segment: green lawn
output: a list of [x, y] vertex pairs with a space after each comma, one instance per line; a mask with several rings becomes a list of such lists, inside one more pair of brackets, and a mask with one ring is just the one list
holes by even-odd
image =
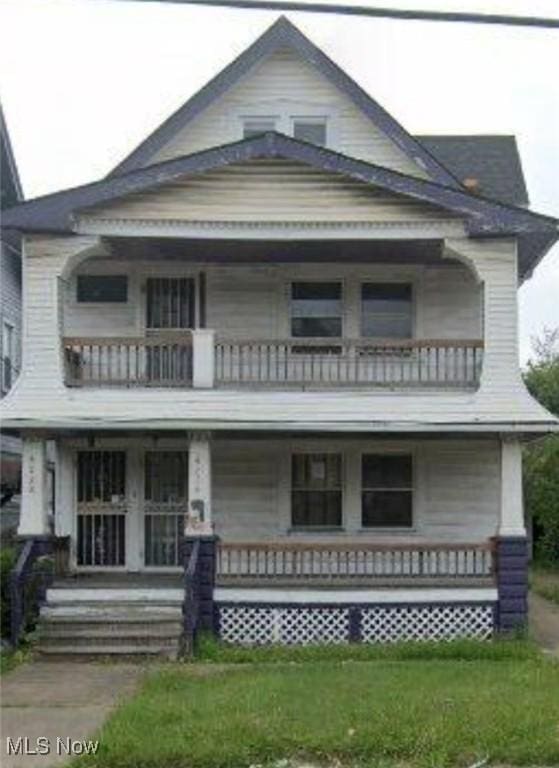
[[543, 597], [559, 605], [559, 570], [546, 569], [542, 568], [535, 568], [531, 571], [530, 578], [530, 584], [533, 591]]
[[167, 665], [150, 671], [142, 690], [113, 715], [99, 735], [101, 745], [98, 757], [77, 761], [80, 767], [93, 765], [104, 768], [200, 768], [241, 767], [270, 763], [285, 758], [309, 758], [322, 765], [338, 760], [344, 765], [425, 767], [468, 766], [481, 759], [501, 765], [559, 765], [559, 664], [539, 658], [521, 660], [339, 661], [284, 662], [228, 665], [217, 664]]

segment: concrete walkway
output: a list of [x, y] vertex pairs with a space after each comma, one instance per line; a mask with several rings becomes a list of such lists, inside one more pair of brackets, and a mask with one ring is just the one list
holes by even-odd
[[531, 593], [529, 596], [529, 613], [530, 631], [532, 636], [539, 645], [545, 650], [559, 657], [559, 606], [535, 594]]
[[[57, 737], [65, 743], [69, 737], [72, 741], [89, 740], [119, 701], [133, 693], [146, 669], [139, 664], [109, 663], [62, 663], [37, 661], [24, 664], [1, 678], [1, 736], [0, 763], [3, 768], [44, 768], [62, 763], [71, 759], [69, 755], [57, 753]], [[8, 755], [8, 736], [15, 742], [20, 737], [27, 737], [30, 748], [36, 748], [36, 738], [45, 736], [50, 742], [50, 755]]]

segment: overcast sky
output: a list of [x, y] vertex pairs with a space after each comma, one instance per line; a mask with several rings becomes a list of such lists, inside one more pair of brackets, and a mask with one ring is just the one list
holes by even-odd
[[[26, 197], [31, 197], [93, 180], [104, 175], [165, 118], [257, 37], [278, 16], [277, 12], [193, 8], [179, 5], [112, 0], [0, 0], [0, 93]], [[490, 26], [369, 19], [289, 12], [288, 16], [412, 133], [513, 133], [517, 136], [533, 210], [559, 216], [559, 31], [512, 29]], [[554, 248], [520, 292], [521, 361], [530, 355], [530, 338], [545, 326], [559, 326], [559, 246]], [[467, 3], [436, 0], [370, 0], [369, 5], [455, 10], [474, 10], [559, 17], [559, 0], [471, 0]]]

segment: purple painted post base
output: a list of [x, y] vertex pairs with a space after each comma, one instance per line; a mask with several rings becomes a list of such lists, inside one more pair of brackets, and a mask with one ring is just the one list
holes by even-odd
[[502, 633], [509, 633], [525, 629], [527, 625], [528, 615], [527, 597], [528, 587], [528, 545], [526, 537], [518, 536], [496, 537], [496, 553], [498, 600], [496, 622], [498, 631]]
[[216, 561], [218, 536], [185, 537], [184, 543], [187, 559], [195, 542], [199, 541], [199, 548], [198, 555], [199, 563], [197, 571], [198, 577], [197, 591], [198, 599], [198, 630], [214, 632], [214, 591], [216, 575]]

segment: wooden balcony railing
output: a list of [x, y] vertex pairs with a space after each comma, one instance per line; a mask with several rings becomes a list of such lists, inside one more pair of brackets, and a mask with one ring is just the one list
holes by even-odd
[[473, 388], [479, 383], [483, 354], [483, 342], [479, 340], [398, 340], [394, 341], [291, 339], [290, 340], [242, 341], [217, 340], [215, 351], [215, 377], [218, 384], [342, 385], [397, 386], [430, 386], [455, 388]]
[[192, 339], [189, 331], [155, 333], [143, 338], [63, 338], [66, 383], [71, 386], [103, 385], [114, 386], [190, 386], [192, 382], [193, 370]]
[[491, 540], [483, 543], [469, 544], [419, 544], [339, 543], [259, 542], [220, 543], [218, 548], [217, 575], [220, 580], [297, 581], [322, 581], [326, 580], [355, 582], [363, 579], [376, 581], [431, 580], [485, 580], [492, 577], [494, 570], [494, 547]]

